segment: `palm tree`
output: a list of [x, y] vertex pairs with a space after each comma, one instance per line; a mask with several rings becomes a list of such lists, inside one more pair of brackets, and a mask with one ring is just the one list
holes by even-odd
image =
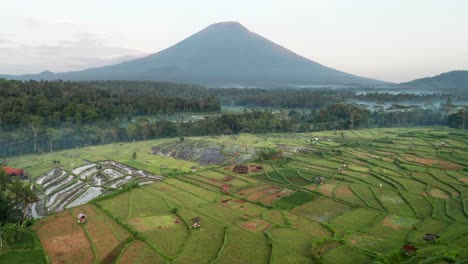
[[32, 185], [27, 185], [23, 187], [23, 191], [21, 194], [21, 200], [23, 204], [23, 221], [26, 217], [27, 211], [27, 209], [31, 203], [32, 204], [35, 203], [39, 201], [39, 199], [35, 192], [29, 187]]
[[10, 193], [11, 198], [14, 202], [16, 207], [19, 208], [19, 203], [21, 202], [21, 198], [23, 191], [23, 183], [18, 179], [20, 178], [17, 178], [7, 186]]
[[6, 186], [9, 180], [9, 177], [5, 171], [1, 168], [0, 169], [0, 191], [4, 191], [6, 190]]
[[9, 191], [15, 204], [15, 207], [19, 210], [21, 209], [23, 212], [23, 221], [26, 217], [27, 211], [28, 206], [33, 203], [37, 202], [39, 199], [33, 190], [31, 190], [31, 185], [25, 185], [17, 178], [9, 185], [8, 186]]

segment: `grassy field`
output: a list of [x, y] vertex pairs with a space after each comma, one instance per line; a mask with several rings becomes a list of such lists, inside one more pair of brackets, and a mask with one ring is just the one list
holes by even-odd
[[[459, 130], [438, 127], [432, 128], [372, 129], [356, 131], [344, 131], [344, 139], [339, 132], [332, 131], [298, 134], [241, 135], [237, 136], [191, 138], [187, 140], [191, 144], [212, 142], [221, 145], [232, 145], [233, 149], [251, 147], [269, 147], [283, 149], [286, 156], [282, 161], [263, 162], [264, 171], [260, 173], [235, 174], [221, 166], [198, 167], [195, 173], [189, 169], [196, 163], [149, 154], [152, 145], [174, 144], [175, 139], [96, 146], [42, 155], [32, 155], [8, 158], [9, 165], [27, 168], [34, 177], [50, 169], [53, 161], [58, 159], [69, 170], [84, 163], [82, 159], [93, 160], [111, 159], [151, 172], [164, 174], [164, 169], [181, 172], [169, 175], [165, 181], [137, 188], [93, 202], [93, 205], [71, 209], [39, 221], [35, 227], [48, 257], [58, 262], [73, 263], [74, 256], [80, 255], [81, 263], [113, 260], [119, 263], [315, 263], [372, 263], [375, 259], [392, 263], [420, 263], [444, 263], [448, 261], [468, 261], [467, 239], [468, 235], [468, 137]], [[84, 241], [68, 251], [57, 251], [57, 237], [65, 239], [77, 238]], [[92, 217], [83, 227], [76, 224], [74, 217], [81, 210], [86, 210]], [[419, 248], [413, 256], [407, 257], [401, 248], [407, 244]], [[427, 233], [439, 235], [437, 242], [425, 242], [422, 237]], [[201, 228], [191, 228], [194, 217], [201, 217]], [[315, 177], [324, 177], [324, 184], [315, 184]], [[221, 187], [226, 184], [231, 187], [230, 193], [224, 193]], [[129, 159], [133, 151], [137, 151], [137, 160]], [[7, 251], [0, 258], [9, 259], [12, 254]], [[31, 248], [31, 256], [38, 253]]]

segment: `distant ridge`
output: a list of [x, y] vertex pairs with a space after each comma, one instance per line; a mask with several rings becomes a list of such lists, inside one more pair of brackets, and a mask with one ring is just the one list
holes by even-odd
[[388, 83], [372, 79], [361, 77], [336, 70], [325, 66], [301, 56], [249, 30], [238, 22], [222, 22], [211, 25], [197, 33], [166, 49], [145, 57], [118, 64], [72, 72], [54, 73], [48, 71], [37, 74], [3, 76], [4, 78], [25, 80], [30, 79], [41, 80], [52, 80], [56, 79], [69, 80], [145, 80], [179, 82], [198, 84], [209, 86], [254, 86], [258, 87], [324, 85], [379, 85]]
[[425, 91], [448, 92], [452, 92], [458, 94], [468, 95], [468, 71], [461, 70], [447, 72], [433, 77], [428, 77], [414, 80], [409, 82], [401, 83], [400, 86], [409, 88], [422, 89]]

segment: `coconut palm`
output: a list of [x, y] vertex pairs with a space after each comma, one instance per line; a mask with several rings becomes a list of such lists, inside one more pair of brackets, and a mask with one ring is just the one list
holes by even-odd
[[8, 182], [9, 177], [8, 176], [6, 172], [1, 168], [0, 169], [0, 191], [4, 191], [6, 190], [6, 186]]
[[39, 200], [37, 196], [33, 190], [31, 190], [30, 185], [24, 185], [19, 179], [15, 179], [12, 183], [8, 185], [8, 189], [10, 193], [11, 197], [14, 202], [15, 206], [18, 210], [22, 210], [23, 214], [23, 221], [26, 217], [27, 211], [28, 206], [33, 203], [37, 202]]
[[10, 194], [11, 199], [14, 201], [16, 207], [18, 208], [20, 207], [19, 203], [21, 202], [21, 198], [23, 191], [24, 184], [17, 178], [16, 179], [12, 181], [8, 186], [7, 184], [7, 188]]
[[26, 219], [27, 209], [29, 206], [29, 205], [39, 201], [39, 199], [36, 194], [30, 187], [30, 185], [27, 185], [23, 187], [23, 190], [21, 194], [21, 201], [23, 205], [23, 219]]

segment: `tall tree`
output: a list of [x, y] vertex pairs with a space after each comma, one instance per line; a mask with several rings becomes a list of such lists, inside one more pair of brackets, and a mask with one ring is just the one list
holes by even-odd
[[38, 201], [39, 201], [39, 199], [35, 192], [31, 189], [31, 185], [24, 185], [22, 190], [20, 198], [22, 203], [23, 215], [23, 219], [26, 219], [26, 216], [29, 205], [30, 205]]
[[27, 122], [28, 126], [32, 129], [33, 135], [34, 148], [33, 149], [34, 153], [37, 153], [37, 139], [40, 128], [44, 120], [43, 117], [34, 115], [27, 117]]

